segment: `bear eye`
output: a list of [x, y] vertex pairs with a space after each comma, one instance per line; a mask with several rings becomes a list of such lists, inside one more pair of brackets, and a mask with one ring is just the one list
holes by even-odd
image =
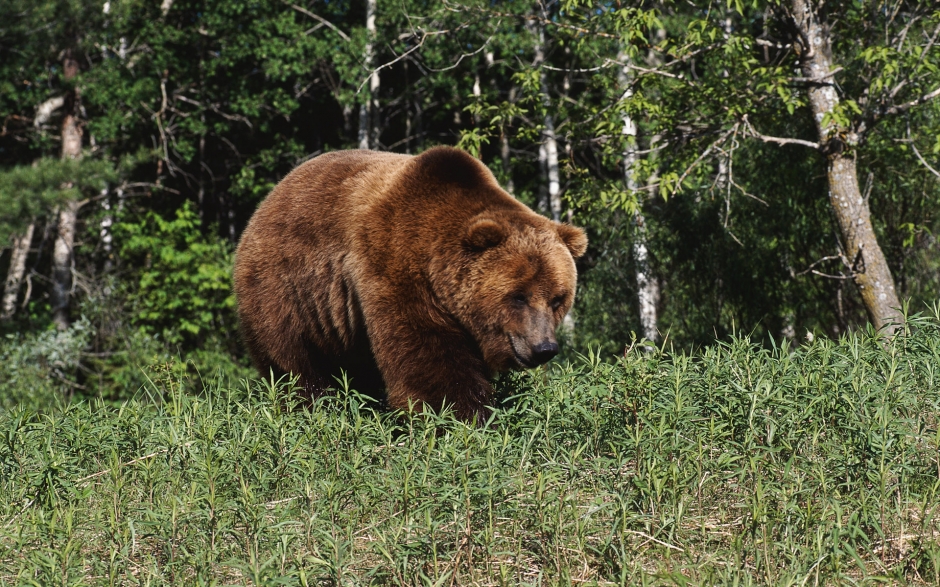
[[559, 309], [562, 305], [564, 301], [564, 299], [562, 296], [558, 296], [553, 299], [550, 303], [550, 307], [551, 307], [553, 311]]
[[513, 294], [512, 301], [515, 305], [521, 307], [527, 305], [528, 301], [526, 295], [521, 293]]

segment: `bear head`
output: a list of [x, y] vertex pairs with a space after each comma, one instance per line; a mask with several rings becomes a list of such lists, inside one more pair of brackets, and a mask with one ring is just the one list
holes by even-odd
[[535, 367], [549, 360], [559, 352], [555, 332], [574, 301], [577, 275], [574, 260], [584, 254], [588, 241], [582, 229], [554, 221], [535, 213], [499, 187], [495, 177], [481, 162], [463, 151], [447, 147], [435, 147], [415, 158], [408, 172], [410, 201], [424, 201], [426, 207], [438, 206], [444, 213], [435, 217], [437, 224], [427, 228], [437, 234], [429, 275], [436, 304], [474, 338], [489, 370], [493, 372]]
[[494, 372], [534, 367], [545, 363], [558, 353], [555, 331], [574, 302], [577, 275], [574, 260], [585, 252], [587, 240], [582, 229], [552, 221], [526, 210], [509, 212], [502, 210], [495, 214], [485, 211], [471, 218], [462, 239], [464, 262], [459, 264], [461, 286], [454, 293], [452, 313], [474, 337], [489, 368]]

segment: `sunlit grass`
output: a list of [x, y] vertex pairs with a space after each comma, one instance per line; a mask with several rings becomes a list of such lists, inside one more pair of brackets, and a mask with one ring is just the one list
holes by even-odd
[[71, 585], [570, 585], [694, 584], [698, 585], [939, 584], [940, 445], [940, 320], [913, 318], [909, 335], [889, 344], [865, 333], [797, 348], [760, 348], [743, 339], [689, 356], [632, 352], [614, 363], [589, 356], [578, 364], [503, 381], [501, 408], [487, 429], [468, 428], [448, 414], [402, 418], [349, 391], [323, 400], [311, 409], [291, 409], [290, 395], [270, 381], [254, 381], [240, 388], [214, 386], [198, 398], [181, 392], [184, 369], [153, 371], [148, 397], [116, 407], [81, 403], [45, 416], [13, 410], [0, 418], [0, 584]]

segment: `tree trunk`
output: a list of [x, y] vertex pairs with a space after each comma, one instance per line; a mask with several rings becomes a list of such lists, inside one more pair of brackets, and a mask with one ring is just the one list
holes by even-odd
[[4, 287], [4, 292], [0, 314], [0, 321], [6, 321], [12, 318], [16, 309], [16, 301], [25, 271], [27, 258], [35, 227], [35, 223], [30, 223], [22, 235], [13, 238], [12, 254], [7, 276]]
[[543, 143], [539, 145], [538, 154], [539, 175], [540, 179], [538, 186], [538, 192], [536, 206], [537, 211], [543, 214], [548, 214], [550, 210], [548, 191], [548, 186], [545, 180], [547, 177], [547, 150], [545, 144]]
[[[101, 194], [102, 198], [101, 203], [101, 207], [104, 212], [99, 225], [100, 229], [99, 234], [102, 246], [102, 250], [104, 255], [103, 274], [110, 274], [114, 268], [113, 251], [113, 235], [112, 231], [114, 218], [113, 216], [111, 203], [107, 196], [107, 189], [103, 189]], [[120, 189], [118, 196], [120, 198]]]
[[[370, 145], [374, 146], [378, 138], [378, 92], [380, 85], [378, 72], [374, 69], [376, 28], [376, 0], [366, 0], [366, 26], [367, 40], [364, 50], [363, 60], [365, 69], [371, 72], [368, 85], [369, 89], [367, 97], [360, 106], [358, 140], [360, 149], [369, 149]], [[371, 131], [372, 136], [370, 138], [370, 119], [372, 120]]]
[[[639, 316], [643, 338], [652, 342], [657, 342], [659, 337], [657, 309], [660, 294], [658, 283], [650, 268], [646, 231], [646, 221], [642, 209], [643, 202], [634, 175], [634, 167], [637, 163], [636, 144], [638, 130], [636, 124], [625, 112], [622, 116], [623, 124], [622, 134], [627, 138], [622, 158], [624, 186], [627, 190], [638, 194], [638, 199], [633, 219], [635, 230], [632, 248], [635, 266], [635, 276], [637, 288]], [[618, 80], [623, 92], [622, 99], [627, 99], [633, 95], [629, 85], [630, 79], [627, 64], [628, 57], [622, 50], [618, 57], [618, 61], [623, 64], [618, 74]]]
[[[79, 204], [76, 200], [63, 203], [58, 213], [57, 234], [53, 251], [52, 290], [52, 300], [53, 322], [60, 331], [69, 327], [69, 305], [72, 271], [72, 256]], [[67, 97], [65, 114], [62, 125], [62, 147], [61, 154], [63, 159], [77, 159], [81, 158], [82, 130], [78, 120], [79, 104], [79, 92], [76, 87]], [[71, 52], [67, 52], [63, 64], [63, 72], [66, 80], [70, 80], [77, 76], [79, 69], [78, 63], [73, 57]]]
[[[840, 103], [833, 83], [821, 82], [809, 86], [808, 95], [821, 144], [828, 156], [829, 199], [840, 229], [844, 253], [870, 319], [876, 328], [883, 329], [888, 336], [893, 335], [903, 319], [893, 277], [878, 242], [872, 225], [869, 205], [859, 189], [854, 151], [859, 139], [851, 129], [840, 128], [831, 120], [825, 119]], [[833, 70], [829, 24], [820, 20], [810, 0], [791, 0], [792, 17], [801, 38], [801, 66], [804, 77], [821, 80]]]
[[551, 113], [551, 102], [549, 94], [547, 78], [543, 65], [545, 61], [545, 36], [544, 27], [539, 23], [529, 20], [530, 28], [535, 28], [536, 43], [534, 49], [534, 66], [540, 71], [540, 93], [542, 105], [545, 109], [544, 122], [544, 127], [542, 131], [542, 146], [539, 153], [540, 163], [544, 162], [545, 171], [547, 182], [547, 203], [553, 220], [561, 221], [562, 203], [560, 193], [560, 180], [558, 156], [558, 149], [553, 117]]
[[657, 308], [660, 296], [659, 285], [651, 270], [647, 245], [645, 218], [639, 208], [634, 216], [635, 232], [633, 248], [638, 296], [639, 314], [643, 338], [654, 343], [658, 341], [659, 337]]
[[510, 152], [510, 146], [508, 137], [504, 126], [501, 130], [500, 137], [500, 151], [503, 173], [505, 177], [505, 188], [508, 193], [515, 195], [514, 184], [512, 177], [512, 170]]
[[75, 228], [77, 223], [78, 203], [74, 201], [69, 201], [60, 208], [58, 216], [57, 230], [53, 253], [53, 276], [52, 299], [53, 321], [59, 331], [67, 329], [70, 323], [69, 310], [72, 270], [72, 255], [74, 243]]
[[[206, 215], [206, 206], [205, 197], [206, 193], [205, 186], [205, 135], [203, 131], [199, 138], [199, 162], [197, 198], [197, 204], [200, 220], [204, 222]], [[203, 111], [200, 117], [203, 128], [206, 128], [205, 123], [205, 115]]]
[[414, 127], [415, 146], [415, 150], [420, 152], [424, 146], [424, 139], [425, 131], [423, 114], [422, 97], [419, 95], [415, 94], [413, 102], [414, 114], [414, 119], [413, 123]]
[[[558, 152], [552, 114], [545, 114], [545, 128], [543, 132], [543, 138], [546, 150], [546, 164], [548, 192], [548, 200], [553, 221], [561, 221], [562, 205], [560, 193], [560, 182]], [[547, 93], [543, 93], [543, 101], [547, 102], [548, 98]]]
[[[562, 204], [560, 190], [560, 179], [557, 142], [546, 73], [542, 66], [545, 61], [545, 37], [544, 26], [534, 19], [527, 19], [526, 28], [535, 36], [534, 57], [533, 66], [539, 70], [541, 102], [545, 111], [541, 145], [539, 149], [539, 163], [545, 187], [540, 186], [537, 207], [541, 212], [550, 211], [553, 220], [561, 221]], [[561, 334], [569, 339], [573, 338], [575, 330], [575, 321], [574, 312], [570, 311], [564, 318], [560, 327]]]

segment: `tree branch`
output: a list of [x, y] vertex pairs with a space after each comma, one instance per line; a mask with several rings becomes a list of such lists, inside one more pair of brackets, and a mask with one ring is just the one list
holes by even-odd
[[285, 1], [284, 3], [288, 5], [295, 10], [318, 21], [322, 24], [328, 27], [335, 32], [346, 41], [350, 41], [350, 37], [337, 27], [324, 18], [297, 5]]
[[824, 82], [824, 80], [833, 76], [837, 73], [843, 71], [843, 67], [839, 66], [822, 76], [813, 78], [809, 77], [792, 77], [787, 80], [791, 82], [809, 83], [813, 83], [822, 84], [820, 83], [832, 84], [832, 82]]
[[903, 104], [890, 107], [882, 112], [880, 117], [897, 114], [927, 102], [939, 96], [940, 96], [940, 86], [932, 91], [916, 99]]
[[819, 143], [798, 139], [774, 137], [760, 134], [750, 123], [746, 115], [744, 115], [742, 119], [748, 131], [748, 135], [761, 141], [783, 145], [791, 144], [805, 146], [817, 150], [823, 149]]
[[422, 47], [427, 37], [433, 34], [441, 34], [448, 31], [436, 31], [431, 33], [423, 33], [417, 44], [392, 60], [381, 65], [373, 70], [366, 76], [358, 87], [355, 93], [359, 94], [362, 89], [372, 76], [382, 70], [391, 66], [397, 62], [405, 58]]
[[[814, 262], [804, 270], [796, 273], [791, 273], [794, 277], [805, 275], [809, 273], [831, 279], [844, 280], [852, 279], [856, 274], [842, 253], [836, 255], [826, 256]], [[836, 275], [829, 274], [816, 270], [815, 267], [829, 260], [840, 260], [846, 267], [850, 269], [851, 273], [847, 275], [844, 274]]]
[[740, 125], [736, 125], [724, 133], [710, 145], [708, 147], [683, 173], [678, 179], [671, 195], [675, 195], [681, 187], [683, 182], [688, 176], [709, 154], [715, 148], [726, 140], [732, 133], [736, 132], [739, 126]]
[[[923, 50], [915, 66], [909, 71], [912, 72], [916, 71], [920, 66], [935, 43], [940, 33], [940, 23], [938, 25], [929, 41], [927, 45]], [[899, 91], [907, 84], [910, 79], [910, 75], [907, 75], [903, 80], [896, 85], [889, 94], [888, 99], [892, 101]], [[898, 49], [900, 51], [900, 45]]]
[[913, 151], [916, 156], [925, 167], [932, 173], [940, 179], [940, 172], [939, 172], [931, 166], [926, 161], [919, 152], [913, 142], [911, 140], [911, 147]]
[[910, 145], [914, 153], [919, 160], [928, 170], [939, 178], [940, 178], [940, 172], [939, 172], [927, 163], [927, 162], [922, 156], [917, 149], [913, 139], [911, 135], [910, 127], [910, 123], [908, 120], [907, 129], [907, 136], [908, 138], [906, 142], [910, 143]]
[[38, 129], [48, 121], [54, 111], [63, 106], [65, 101], [63, 96], [56, 96], [45, 101], [36, 107], [36, 114], [33, 122], [33, 126]]
[[[516, 19], [520, 18], [526, 21], [535, 21], [540, 23], [544, 26], [551, 26], [561, 29], [573, 31], [581, 34], [614, 39], [620, 39], [620, 36], [600, 31], [592, 30], [569, 24], [561, 23], [551, 19], [531, 14], [522, 15], [518, 13], [510, 13], [494, 11], [487, 11], [483, 10], [477, 10], [488, 16], [509, 17]], [[452, 8], [450, 10], [459, 11], [465, 8], [458, 3], [459, 8]], [[445, 2], [445, 6], [450, 3]]]

